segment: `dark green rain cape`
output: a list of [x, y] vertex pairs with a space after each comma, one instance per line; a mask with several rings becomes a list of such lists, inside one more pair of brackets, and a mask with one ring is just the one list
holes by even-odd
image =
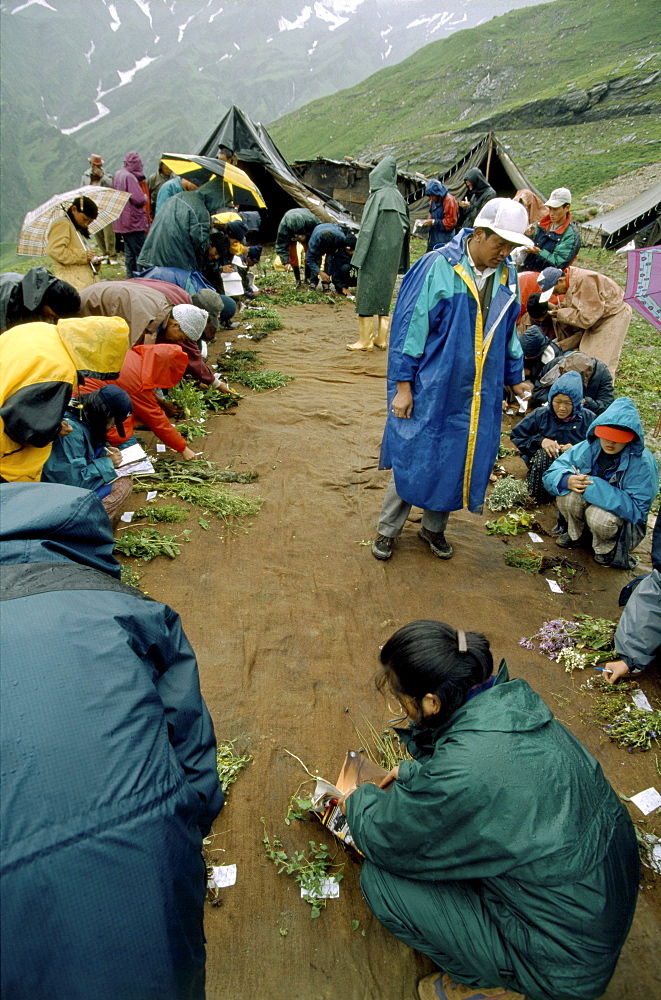
[[388, 315], [397, 274], [405, 272], [409, 266], [409, 216], [407, 204], [397, 188], [397, 171], [395, 158], [389, 155], [384, 157], [369, 174], [370, 192], [362, 217], [361, 226], [352, 260], [352, 266], [359, 268], [356, 298], [356, 311], [359, 316]]
[[361, 882], [366, 901], [379, 920], [402, 941], [428, 955], [460, 983], [486, 988], [500, 985], [526, 994], [529, 1000], [594, 1000], [605, 991], [633, 918], [638, 887], [638, 854], [631, 820], [595, 761], [576, 738], [558, 722], [538, 695], [521, 678], [510, 681], [504, 661], [492, 687], [471, 697], [438, 729], [408, 729], [402, 734], [415, 761], [401, 763], [397, 780], [386, 792], [371, 784], [362, 785], [347, 799], [347, 816], [353, 837], [366, 857]]

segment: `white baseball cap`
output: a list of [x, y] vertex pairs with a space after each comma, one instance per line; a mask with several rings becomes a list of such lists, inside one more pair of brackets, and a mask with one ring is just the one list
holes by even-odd
[[473, 224], [474, 228], [482, 227], [490, 229], [502, 238], [518, 246], [534, 247], [533, 241], [524, 234], [529, 225], [528, 214], [524, 206], [520, 203], [507, 198], [494, 198], [485, 204], [477, 216]]
[[571, 191], [565, 187], [552, 190], [548, 200], [544, 204], [548, 207], [558, 208], [566, 204], [571, 204], [572, 200]]

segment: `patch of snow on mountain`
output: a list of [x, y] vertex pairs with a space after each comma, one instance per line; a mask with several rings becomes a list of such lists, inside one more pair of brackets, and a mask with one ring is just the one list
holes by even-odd
[[445, 12], [440, 15], [441, 20], [431, 28], [428, 34], [432, 34], [437, 31], [443, 26], [454, 16], [454, 12]]
[[319, 42], [315, 40], [313, 43], [311, 48], [306, 51], [308, 51], [308, 55], [312, 55], [317, 47], [318, 43]]
[[118, 16], [116, 8], [113, 4], [108, 4], [107, 7], [109, 13], [112, 19], [110, 26], [113, 31], [117, 31], [121, 25], [121, 21]]
[[182, 40], [184, 33], [188, 25], [194, 18], [195, 14], [191, 14], [187, 19], [183, 25], [179, 25], [178, 40], [177, 38], [178, 44]]
[[10, 11], [11, 14], [14, 14], [30, 6], [35, 5], [39, 5], [47, 9], [57, 12], [57, 8], [52, 6], [45, 0], [28, 0], [24, 3]]
[[304, 24], [309, 20], [312, 14], [312, 10], [309, 6], [305, 6], [298, 17], [294, 21], [290, 21], [283, 17], [278, 18], [278, 28], [280, 32], [287, 30], [293, 30], [303, 28]]
[[383, 62], [387, 59], [391, 52], [393, 47], [392, 44], [389, 44], [385, 52], [381, 54], [381, 58]]
[[151, 27], [153, 28], [152, 17], [150, 9], [150, 5], [149, 0], [134, 0], [134, 1], [142, 12], [148, 19]]
[[131, 82], [136, 73], [150, 64], [155, 61], [159, 57], [153, 57], [145, 56], [141, 59], [136, 61], [132, 69], [124, 72], [117, 70], [120, 80], [120, 86], [123, 86]]
[[222, 61], [226, 59], [230, 59], [232, 58], [232, 54], [228, 53], [226, 53], [222, 56], [221, 56], [219, 60], [217, 60], [218, 62]]
[[237, 51], [240, 51], [240, 46], [235, 42], [232, 43]]
[[450, 27], [454, 27], [460, 24], [467, 22], [467, 14], [465, 11], [461, 19], [454, 21], [451, 22]]
[[209, 16], [208, 22], [212, 24], [213, 20], [223, 12], [223, 8], [221, 5], [216, 12]]
[[343, 24], [349, 21], [349, 17], [342, 17], [328, 10], [326, 6], [319, 2], [315, 2], [314, 7], [314, 11], [317, 18], [330, 24], [329, 30], [332, 31]]
[[326, 5], [337, 14], [353, 14], [366, 0], [327, 0]]
[[393, 29], [393, 25], [388, 25], [388, 27], [384, 30], [380, 32], [381, 36], [381, 37], [385, 38]]
[[71, 128], [65, 129], [60, 129], [62, 134], [68, 136], [78, 131], [86, 126], [95, 122], [104, 117], [110, 113], [110, 109], [103, 105], [99, 100], [95, 100], [95, 104], [97, 108], [97, 114], [93, 117]]
[[86, 60], [89, 65], [91, 65], [91, 58], [93, 54], [95, 49], [95, 45], [94, 40], [91, 40], [90, 49], [84, 54]]

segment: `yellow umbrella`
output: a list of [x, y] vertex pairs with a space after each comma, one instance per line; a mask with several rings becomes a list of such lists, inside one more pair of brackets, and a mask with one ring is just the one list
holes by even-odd
[[238, 213], [231, 211], [225, 211], [212, 215], [212, 220], [220, 224], [224, 224], [231, 221], [242, 221], [241, 217]]
[[259, 190], [248, 175], [241, 169], [227, 162], [211, 157], [183, 154], [170, 154], [164, 153], [161, 158], [163, 163], [171, 170], [178, 175], [183, 175], [203, 168], [220, 177], [227, 186], [232, 199], [242, 206], [247, 207], [265, 208], [266, 204]]

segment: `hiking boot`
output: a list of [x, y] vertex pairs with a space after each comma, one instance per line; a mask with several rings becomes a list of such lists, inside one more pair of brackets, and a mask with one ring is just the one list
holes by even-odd
[[508, 990], [504, 987], [488, 988], [479, 988], [466, 986], [456, 982], [446, 973], [434, 973], [425, 977], [418, 982], [418, 995], [421, 1000], [525, 1000], [523, 994]]
[[572, 539], [568, 533], [564, 532], [556, 538], [556, 545], [562, 548], [570, 548], [579, 547], [581, 543], [581, 539]]
[[423, 526], [418, 533], [418, 537], [425, 541], [429, 544], [431, 551], [438, 557], [444, 559], [450, 559], [453, 554], [453, 549], [450, 543], [446, 540], [443, 532], [431, 532]]
[[598, 564], [604, 566], [610, 566], [613, 556], [613, 552], [603, 554], [594, 554], [594, 561]]
[[372, 543], [371, 550], [374, 557], [379, 560], [387, 560], [391, 557], [394, 541], [393, 537], [378, 534]]

